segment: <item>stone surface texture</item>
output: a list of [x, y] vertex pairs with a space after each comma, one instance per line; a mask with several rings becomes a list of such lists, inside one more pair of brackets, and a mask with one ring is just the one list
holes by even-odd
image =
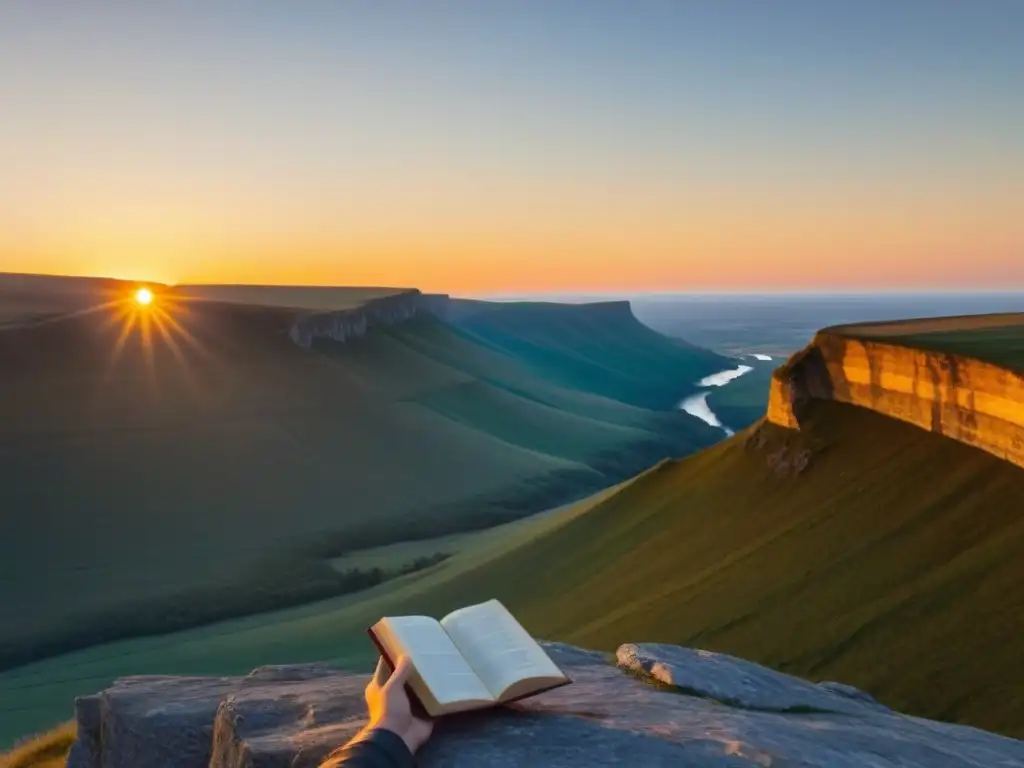
[[842, 329], [819, 331], [811, 345], [795, 355], [775, 372], [770, 387], [767, 421], [780, 426], [800, 429], [802, 407], [810, 400], [830, 400], [864, 407], [981, 449], [1024, 468], [1024, 375], [987, 362], [950, 353], [923, 350], [869, 338], [855, 338]]
[[[680, 766], [732, 768], [777, 766], [847, 768], [1024, 768], [1024, 743], [968, 727], [927, 721], [893, 712], [858, 690], [836, 683], [813, 684], [725, 655], [659, 644], [624, 645], [615, 657], [560, 644], [544, 643], [552, 658], [573, 678], [573, 684], [501, 709], [443, 719], [418, 757], [421, 766]], [[67, 765], [75, 768], [314, 768], [329, 751], [348, 740], [366, 721], [362, 693], [368, 678], [319, 664], [261, 668], [242, 678], [131, 677], [119, 680], [109, 689], [77, 701], [79, 736]]]

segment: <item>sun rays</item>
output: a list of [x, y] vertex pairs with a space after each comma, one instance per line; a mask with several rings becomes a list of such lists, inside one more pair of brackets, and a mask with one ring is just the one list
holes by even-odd
[[[189, 311], [186, 303], [172, 294], [159, 292], [146, 286], [141, 286], [132, 291], [123, 293], [102, 306], [102, 310], [109, 313], [107, 325], [119, 328], [111, 349], [106, 371], [107, 378], [111, 377], [122, 358], [134, 346], [141, 353], [145, 368], [145, 384], [154, 396], [159, 396], [160, 376], [170, 373], [190, 384], [190, 365], [186, 349], [206, 358], [208, 352], [179, 319], [186, 317]], [[174, 362], [174, 371], [158, 371], [158, 359], [166, 359], [166, 355], [158, 354], [166, 348]]]

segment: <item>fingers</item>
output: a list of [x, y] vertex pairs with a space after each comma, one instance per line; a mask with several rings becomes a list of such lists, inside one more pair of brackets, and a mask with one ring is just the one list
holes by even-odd
[[379, 659], [371, 682], [379, 687], [383, 687], [386, 682], [391, 671], [382, 655]]
[[383, 686], [385, 690], [389, 690], [400, 687], [406, 683], [412, 671], [412, 663], [408, 656], [401, 656], [394, 671], [384, 684]]

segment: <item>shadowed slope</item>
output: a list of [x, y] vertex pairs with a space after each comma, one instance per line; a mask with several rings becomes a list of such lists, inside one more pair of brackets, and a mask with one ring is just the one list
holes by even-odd
[[695, 382], [694, 372], [701, 367], [717, 371], [731, 366], [732, 361], [706, 350], [660, 334], [639, 322], [633, 314], [628, 302], [617, 301], [584, 305], [569, 305], [531, 302], [485, 305], [457, 323], [468, 334], [520, 359], [552, 381], [565, 387], [584, 390], [645, 407], [664, 409], [673, 407], [680, 399], [679, 382]]
[[350, 549], [486, 526], [558, 504], [621, 479], [668, 455], [680, 455], [714, 442], [716, 434], [694, 419], [551, 385], [533, 368], [428, 316], [343, 344], [320, 338], [309, 351], [293, 345], [287, 335], [295, 309], [204, 301], [177, 305], [161, 329], [141, 314], [130, 328], [103, 311], [0, 332], [0, 485], [4, 490], [4, 514], [0, 521], [0, 582], [6, 594], [0, 624], [0, 667], [117, 637], [163, 631], [328, 596], [353, 588], [326, 561]]

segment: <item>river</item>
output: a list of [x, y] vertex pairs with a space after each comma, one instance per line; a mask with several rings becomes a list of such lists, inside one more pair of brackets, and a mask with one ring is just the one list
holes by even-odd
[[[707, 404], [707, 399], [711, 391], [702, 391], [684, 399], [679, 405], [680, 409], [712, 426], [723, 430], [727, 437], [734, 435], [734, 430], [723, 424]], [[727, 369], [708, 376], [697, 382], [698, 386], [708, 388], [725, 386], [736, 379], [753, 370], [752, 366], [740, 364], [735, 368]], [[771, 357], [767, 355], [754, 354], [750, 356], [760, 361], [770, 361]]]

